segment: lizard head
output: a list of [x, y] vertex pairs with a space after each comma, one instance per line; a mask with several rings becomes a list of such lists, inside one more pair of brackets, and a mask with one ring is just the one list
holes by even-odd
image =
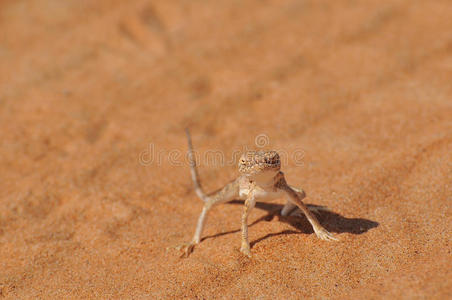
[[244, 175], [251, 177], [262, 174], [275, 174], [280, 171], [281, 164], [279, 154], [275, 151], [264, 151], [248, 151], [243, 154], [240, 159], [238, 164], [239, 172]]

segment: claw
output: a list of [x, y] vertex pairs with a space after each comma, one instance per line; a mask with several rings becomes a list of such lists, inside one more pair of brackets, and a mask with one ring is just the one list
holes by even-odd
[[325, 229], [323, 228], [314, 228], [314, 230], [317, 236], [318, 237], [323, 240], [330, 241], [338, 241], [338, 239], [332, 234]]
[[191, 242], [189, 243], [184, 243], [180, 245], [173, 247], [177, 250], [182, 252], [181, 256], [179, 257], [184, 258], [188, 257], [193, 251], [195, 246], [195, 244]]

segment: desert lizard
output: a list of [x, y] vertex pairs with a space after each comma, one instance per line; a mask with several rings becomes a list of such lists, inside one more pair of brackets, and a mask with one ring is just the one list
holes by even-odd
[[186, 132], [188, 141], [188, 157], [191, 171], [191, 175], [197, 196], [203, 200], [204, 204], [202, 211], [198, 219], [197, 226], [193, 237], [191, 241], [176, 247], [178, 250], [182, 250], [182, 257], [188, 257], [196, 245], [200, 243], [202, 232], [205, 225], [206, 217], [210, 209], [217, 204], [228, 202], [235, 199], [244, 200], [244, 208], [241, 220], [241, 246], [240, 251], [246, 256], [251, 257], [250, 246], [248, 238], [248, 217], [257, 200], [270, 201], [283, 196], [287, 197], [287, 202], [281, 210], [281, 215], [286, 216], [290, 214], [298, 207], [306, 216], [313, 228], [317, 236], [321, 239], [330, 241], [337, 239], [321, 225], [314, 215], [302, 201], [306, 196], [305, 191], [293, 187], [287, 184], [283, 172], [280, 171], [281, 166], [280, 157], [276, 151], [248, 151], [243, 154], [239, 160], [238, 169], [241, 175], [239, 177], [227, 184], [221, 189], [210, 194], [205, 194], [201, 186], [194, 156], [192, 143], [190, 134], [187, 128]]

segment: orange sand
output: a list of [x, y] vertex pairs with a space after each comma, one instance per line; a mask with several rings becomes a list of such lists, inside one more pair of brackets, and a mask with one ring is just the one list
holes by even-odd
[[[275, 0], [159, 1], [3, 0], [0, 7], [0, 297], [17, 298], [206, 298], [354, 299], [359, 298], [447, 299], [452, 297], [452, 3], [448, 1], [359, 1]], [[176, 250], [166, 248], [190, 239], [203, 203], [194, 195], [187, 164], [169, 160], [172, 154], [187, 151], [183, 127], [190, 126], [197, 151], [220, 150], [230, 159], [233, 152], [253, 145], [258, 134], [269, 136], [269, 147], [291, 154], [303, 151], [297, 162], [290, 158], [283, 167], [290, 184], [306, 189], [306, 203], [328, 206], [333, 212], [320, 215], [320, 221], [341, 240], [332, 244], [316, 238], [304, 217], [279, 220], [271, 215], [283, 202], [259, 204], [250, 216], [253, 259], [239, 255], [241, 206], [235, 202], [213, 209], [207, 224], [205, 239], [188, 259], [180, 259]], [[234, 165], [201, 163], [200, 172], [206, 190], [214, 190], [238, 175]]]

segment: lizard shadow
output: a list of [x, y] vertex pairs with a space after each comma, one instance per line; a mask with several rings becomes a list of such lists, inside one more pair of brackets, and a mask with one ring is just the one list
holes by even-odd
[[[360, 218], [346, 218], [337, 213], [328, 210], [324, 210], [324, 207], [316, 205], [307, 204], [308, 208], [316, 208], [321, 210], [315, 213], [320, 223], [329, 231], [335, 233], [341, 233], [362, 234], [373, 228], [379, 226], [379, 223], [371, 220]], [[256, 244], [266, 239], [279, 235], [298, 234], [302, 233], [306, 234], [310, 234], [314, 233], [311, 225], [304, 215], [302, 217], [296, 216], [288, 216], [284, 217], [279, 215], [279, 214], [284, 205], [279, 204], [262, 202], [257, 202], [255, 207], [268, 212], [268, 214], [261, 217], [248, 225], [250, 227], [263, 221], [271, 221], [275, 216], [279, 216], [279, 220], [290, 225], [297, 230], [286, 230], [276, 233], [270, 233], [251, 242], [250, 245], [252, 247]], [[240, 232], [240, 229], [237, 229], [204, 237], [202, 240]], [[238, 205], [244, 205], [244, 200], [233, 200], [227, 203], [229, 204]]]

